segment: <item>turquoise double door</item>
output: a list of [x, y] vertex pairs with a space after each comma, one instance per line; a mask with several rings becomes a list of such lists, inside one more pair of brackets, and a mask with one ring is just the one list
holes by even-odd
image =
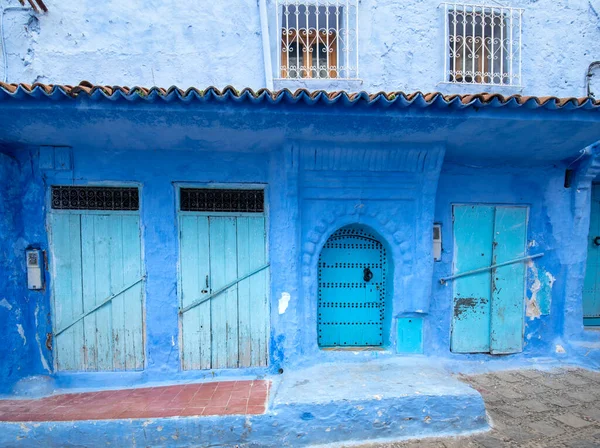
[[55, 363], [58, 370], [86, 371], [138, 370], [144, 368], [144, 338], [142, 257], [139, 213], [135, 211], [55, 210], [49, 215], [50, 232], [53, 311]]
[[180, 212], [179, 220], [180, 236], [180, 311], [182, 368], [186, 370], [266, 366], [268, 359], [269, 316], [268, 293], [268, 266], [264, 215], [256, 213], [247, 215], [231, 213], [210, 214], [199, 212]]
[[[526, 265], [521, 261], [458, 278], [453, 281], [453, 296], [451, 348], [454, 353], [479, 353], [508, 354], [522, 351], [523, 339]], [[455, 205], [453, 210], [454, 256], [454, 275], [509, 262], [524, 257], [526, 253], [528, 207], [481, 205]]]

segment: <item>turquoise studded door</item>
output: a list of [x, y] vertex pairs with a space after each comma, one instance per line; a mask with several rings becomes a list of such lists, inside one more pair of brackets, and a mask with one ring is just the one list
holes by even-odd
[[336, 231], [327, 241], [321, 252], [318, 267], [318, 342], [321, 347], [374, 346], [383, 346], [383, 325], [385, 312], [386, 280], [386, 252], [381, 242], [373, 235], [358, 226], [349, 226]]

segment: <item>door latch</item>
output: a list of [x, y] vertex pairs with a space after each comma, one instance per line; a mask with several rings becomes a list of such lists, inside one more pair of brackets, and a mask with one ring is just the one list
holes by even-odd
[[204, 294], [208, 293], [209, 285], [209, 277], [210, 276], [206, 275], [205, 282], [205, 289], [201, 290], [201, 293]]
[[367, 267], [363, 269], [363, 279], [365, 282], [369, 282], [373, 277], [373, 274], [371, 270]]

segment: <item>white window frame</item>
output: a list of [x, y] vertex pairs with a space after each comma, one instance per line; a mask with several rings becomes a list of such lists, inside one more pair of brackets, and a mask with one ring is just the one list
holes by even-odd
[[[359, 80], [358, 24], [358, 12], [359, 0], [275, 0], [276, 29], [275, 33], [276, 69], [275, 80], [297, 80], [301, 81], [320, 80]], [[296, 47], [296, 62], [288, 55]]]
[[522, 87], [522, 23], [523, 9], [505, 6], [495, 2], [488, 4], [481, 4], [450, 2], [445, 2], [440, 4], [444, 12], [444, 67], [442, 84], [479, 85], [505, 87]]

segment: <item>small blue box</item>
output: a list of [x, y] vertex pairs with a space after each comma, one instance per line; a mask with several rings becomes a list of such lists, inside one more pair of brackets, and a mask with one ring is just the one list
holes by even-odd
[[423, 354], [423, 319], [420, 317], [399, 317], [397, 320], [397, 353]]

